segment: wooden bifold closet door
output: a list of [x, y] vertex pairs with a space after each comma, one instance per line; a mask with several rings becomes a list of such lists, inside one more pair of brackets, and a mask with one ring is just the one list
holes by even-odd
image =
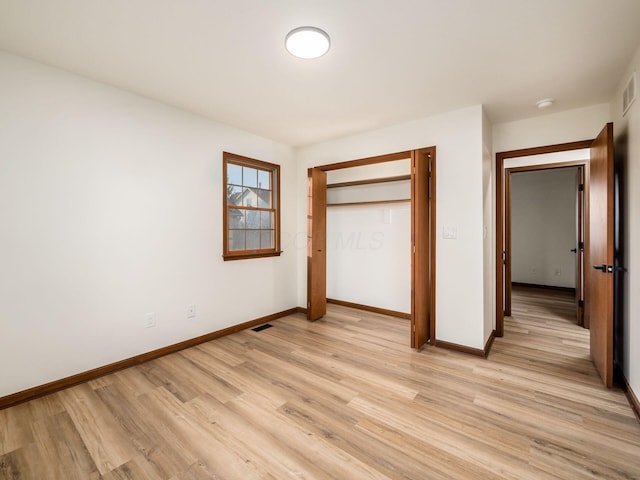
[[317, 320], [326, 314], [326, 200], [327, 196], [326, 192], [327, 176], [325, 172], [316, 168], [308, 169], [307, 243], [307, 319], [312, 320]]
[[412, 302], [411, 321], [412, 325], [411, 346], [418, 349], [429, 341], [431, 334], [431, 313], [433, 300], [432, 296], [431, 273], [432, 264], [431, 259], [431, 225], [432, 215], [430, 207], [430, 199], [431, 149], [427, 148], [413, 151], [411, 156], [412, 172], [412, 261], [411, 265], [412, 281]]

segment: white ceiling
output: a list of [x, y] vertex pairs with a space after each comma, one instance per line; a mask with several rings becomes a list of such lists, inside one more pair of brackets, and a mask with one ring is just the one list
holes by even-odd
[[[640, 40], [640, 0], [157, 0], [0, 0], [0, 48], [95, 79], [263, 136], [294, 145], [303, 145], [472, 105], [483, 104], [494, 123], [609, 101]], [[318, 60], [300, 60], [288, 55], [283, 46], [287, 31], [306, 24], [323, 28], [333, 38], [330, 52]], [[552, 109], [538, 112], [534, 102], [550, 96], [558, 100]]]

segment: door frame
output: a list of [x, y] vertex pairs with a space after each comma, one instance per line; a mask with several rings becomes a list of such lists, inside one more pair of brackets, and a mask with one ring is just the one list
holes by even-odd
[[[435, 298], [436, 288], [435, 284], [436, 276], [436, 182], [435, 172], [436, 158], [436, 146], [423, 148], [347, 161], [340, 162], [312, 167], [325, 172], [334, 170], [364, 166], [387, 162], [414, 158], [415, 152], [427, 152], [431, 162], [431, 167], [429, 171], [429, 188], [424, 194], [429, 195], [427, 199], [429, 211], [429, 259], [423, 259], [429, 262], [429, 295], [430, 299], [429, 306], [429, 341], [435, 345], [436, 317], [436, 303]], [[412, 310], [411, 315], [412, 320], [411, 343], [413, 348], [415, 341], [413, 328], [415, 324], [415, 298], [418, 293], [415, 283], [415, 277], [413, 270], [416, 263], [423, 262], [412, 253], [411, 293], [412, 297], [411, 306]], [[414, 233], [414, 221], [413, 214], [416, 210], [416, 203], [414, 183], [416, 173], [412, 171], [411, 206], [412, 212], [412, 243], [415, 242]], [[307, 277], [309, 282], [311, 277], [308, 271]], [[412, 251], [415, 245], [411, 245]], [[416, 255], [422, 255], [418, 251]]]
[[[506, 202], [509, 187], [504, 164], [506, 159], [584, 149], [590, 148], [594, 139], [500, 152], [496, 153], [495, 173], [496, 183], [496, 249], [495, 253], [496, 267], [496, 326], [495, 330], [497, 338], [504, 336], [504, 316], [511, 313], [510, 297], [511, 293], [510, 276], [510, 270], [508, 270], [509, 276], [507, 276], [507, 265], [511, 266], [510, 249], [507, 251], [507, 243], [510, 247], [510, 230], [507, 238], [507, 227], [506, 223], [507, 213], [510, 218], [510, 203]], [[588, 194], [588, 168], [589, 162], [586, 160], [582, 162], [585, 166], [585, 210], [584, 214], [585, 222], [585, 265], [588, 257], [588, 221], [589, 217]]]

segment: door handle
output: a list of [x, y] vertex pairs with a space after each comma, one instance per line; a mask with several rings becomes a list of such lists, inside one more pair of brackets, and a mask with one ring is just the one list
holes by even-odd
[[597, 270], [599, 270], [606, 273], [612, 273], [617, 271], [621, 271], [625, 272], [627, 270], [623, 267], [603, 264], [601, 265], [594, 265], [593, 268]]
[[577, 248], [575, 248], [573, 249], [569, 250], [574, 253], [577, 253]]

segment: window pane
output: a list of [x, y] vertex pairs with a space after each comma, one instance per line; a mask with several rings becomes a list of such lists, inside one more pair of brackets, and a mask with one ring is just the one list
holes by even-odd
[[243, 186], [257, 188], [257, 170], [253, 168], [247, 167], [243, 167]]
[[228, 185], [227, 188], [227, 201], [229, 205], [242, 205], [242, 188], [238, 186]]
[[227, 163], [227, 184], [242, 185], [242, 167], [231, 163]]
[[257, 207], [258, 200], [257, 199], [257, 195], [255, 189], [249, 188], [244, 188], [242, 198], [242, 205], [250, 207]]
[[256, 250], [260, 248], [260, 230], [246, 230], [246, 250]]
[[272, 248], [274, 247], [273, 242], [273, 230], [262, 230], [260, 231], [261, 239], [261, 246], [260, 248], [264, 249], [268, 248]]
[[263, 170], [258, 170], [258, 188], [270, 190], [271, 189], [270, 180], [271, 175], [270, 172]]
[[233, 208], [229, 209], [229, 219], [228, 217], [229, 224], [229, 228], [234, 229], [244, 229], [246, 223], [245, 214], [245, 210]]
[[245, 230], [229, 230], [229, 249], [233, 251], [234, 250], [246, 250], [245, 237]]
[[271, 208], [271, 190], [258, 189], [257, 188], [256, 193], [258, 204], [257, 206], [261, 208]]
[[250, 210], [246, 210], [246, 229], [260, 229], [260, 211]]
[[271, 229], [272, 227], [272, 212], [269, 212], [264, 211], [260, 212], [260, 228], [263, 229]]

